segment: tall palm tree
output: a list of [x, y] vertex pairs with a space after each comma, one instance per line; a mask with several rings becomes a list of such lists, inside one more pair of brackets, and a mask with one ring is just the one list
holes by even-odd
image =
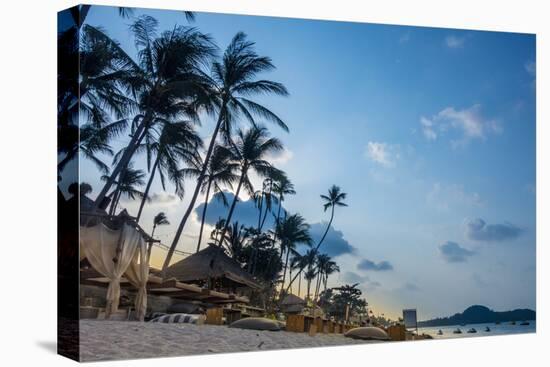
[[339, 206], [341, 207], [345, 207], [348, 205], [343, 202], [346, 198], [347, 194], [341, 191], [340, 187], [333, 185], [329, 190], [327, 195], [320, 195], [325, 202], [323, 206], [325, 213], [331, 207], [331, 215], [325, 231], [322, 237], [316, 246], [316, 250], [318, 250], [325, 238], [332, 224], [333, 218], [334, 220], [335, 207]]
[[324, 282], [323, 280], [324, 292], [325, 290], [326, 292], [327, 288], [328, 277], [332, 274], [336, 272], [340, 272], [340, 269], [336, 262], [332, 260], [329, 260], [325, 265], [324, 269], [322, 270], [324, 275]]
[[235, 221], [229, 228], [227, 233], [222, 243], [226, 248], [229, 253], [230, 257], [240, 262], [244, 261], [244, 250], [248, 241], [250, 240], [250, 230], [243, 225], [240, 225], [238, 221]]
[[323, 271], [327, 265], [328, 261], [330, 261], [330, 257], [326, 254], [318, 254], [316, 261], [317, 275], [315, 291], [314, 295], [314, 299], [316, 300], [318, 296], [321, 284], [321, 282], [324, 276]]
[[[117, 187], [110, 193], [111, 200], [110, 215], [114, 215], [119, 202], [122, 196], [123, 195], [132, 200], [144, 197], [144, 193], [137, 188], [145, 184], [145, 173], [139, 169], [134, 169], [132, 164], [129, 164], [119, 177], [119, 180], [115, 182]], [[107, 180], [109, 176], [102, 176], [102, 180]]]
[[268, 132], [264, 127], [256, 126], [245, 131], [241, 130], [238, 131], [236, 141], [229, 147], [220, 147], [220, 150], [225, 151], [232, 161], [228, 165], [241, 173], [231, 206], [227, 216], [225, 226], [220, 237], [223, 238], [228, 225], [231, 221], [232, 216], [242, 187], [244, 186], [250, 195], [254, 190], [249, 178], [249, 172], [254, 171], [261, 177], [266, 177], [278, 171], [264, 158], [273, 153], [282, 150], [283, 146], [281, 142], [276, 138], [270, 137]]
[[[74, 26], [59, 34], [58, 41], [58, 132], [59, 145], [58, 152], [66, 154], [58, 169], [63, 169], [68, 161], [74, 158], [79, 148], [84, 142], [79, 132], [79, 119], [86, 119], [86, 123], [81, 132], [89, 137], [94, 135], [101, 136], [115, 126], [119, 127], [124, 121], [111, 122], [111, 115], [121, 121], [135, 108], [136, 104], [126, 93], [126, 86], [123, 82], [132, 72], [135, 65], [116, 41], [112, 40], [101, 30], [92, 26], [86, 25], [80, 29]], [[100, 164], [102, 171], [106, 168]], [[104, 126], [108, 130], [101, 130]]]
[[[293, 270], [297, 270], [300, 275], [301, 270], [305, 268], [307, 265], [307, 258], [305, 255], [301, 255], [301, 254], [297, 252], [292, 254], [293, 255], [292, 259], [290, 263], [290, 269]], [[301, 278], [302, 278], [299, 274], [298, 283], [298, 297], [300, 297], [301, 291]], [[288, 288], [292, 289], [291, 284]], [[290, 278], [292, 279], [292, 277], [290, 274]]]
[[[219, 149], [215, 149], [207, 167], [206, 176], [201, 187], [201, 193], [205, 195], [204, 206], [202, 212], [200, 229], [196, 253], [200, 250], [203, 232], [211, 190], [215, 193], [214, 198], [221, 200], [224, 206], [228, 206], [227, 198], [223, 190], [223, 186], [233, 190], [233, 183], [239, 179], [239, 176], [234, 173], [233, 167], [228, 165], [230, 157]], [[200, 176], [201, 170], [200, 164], [193, 168], [188, 168], [184, 170], [186, 175], [196, 177]]]
[[230, 139], [236, 118], [242, 115], [254, 126], [256, 125], [255, 116], [274, 122], [288, 132], [286, 124], [275, 114], [267, 108], [249, 98], [256, 95], [268, 95], [272, 94], [284, 96], [288, 95], [287, 89], [281, 84], [273, 81], [262, 79], [257, 79], [257, 75], [275, 68], [270, 58], [258, 55], [255, 50], [254, 43], [247, 40], [244, 33], [239, 32], [234, 37], [227, 48], [220, 62], [214, 62], [212, 68], [212, 80], [214, 84], [212, 97], [215, 98], [218, 109], [218, 115], [217, 120], [204, 161], [202, 171], [197, 181], [196, 186], [188, 207], [178, 227], [164, 263], [163, 270], [167, 267], [171, 260], [172, 255], [177, 245], [185, 225], [192, 211], [206, 176], [206, 171], [220, 132], [224, 135], [226, 140]]
[[[180, 121], [174, 122], [163, 120], [161, 124], [161, 131], [155, 141], [146, 141], [145, 146], [147, 154], [147, 162], [150, 169], [149, 179], [145, 190], [145, 194], [141, 202], [135, 222], [139, 222], [152, 183], [156, 173], [158, 171], [160, 177], [162, 188], [166, 191], [166, 176], [174, 184], [176, 193], [181, 198], [184, 192], [183, 181], [183, 176], [179, 165], [181, 161], [189, 165], [194, 163], [200, 158], [199, 151], [203, 144], [202, 140], [189, 121]], [[151, 160], [154, 155], [156, 157], [151, 168]]]
[[[154, 238], [154, 234], [157, 226], [164, 225], [169, 225], [170, 223], [167, 218], [164, 212], [160, 212], [154, 217], [153, 222], [153, 226], [151, 234], [151, 238]], [[152, 248], [153, 243], [151, 242], [148, 247], [147, 255], [147, 259], [150, 259]]]
[[115, 122], [109, 123], [103, 126], [99, 126], [96, 124], [88, 123], [80, 127], [80, 143], [73, 146], [66, 152], [66, 156], [58, 163], [58, 171], [61, 172], [67, 164], [75, 158], [79, 153], [84, 157], [88, 159], [104, 174], [108, 174], [109, 168], [97, 155], [99, 153], [112, 156], [113, 152], [109, 142], [120, 135], [127, 127], [127, 120], [120, 120]]
[[277, 212], [276, 223], [280, 221], [281, 210], [282, 204], [284, 200], [286, 195], [295, 195], [296, 191], [294, 190], [294, 186], [287, 176], [283, 172], [276, 180], [273, 186], [273, 193], [278, 195], [278, 208]]
[[[74, 21], [78, 24], [83, 24], [89, 12], [91, 5], [79, 5], [70, 9]], [[119, 16], [125, 19], [132, 17], [134, 12], [134, 8], [124, 7], [117, 7], [118, 12]], [[187, 11], [183, 11], [186, 18], [189, 22], [193, 22], [196, 17], [194, 12]]]
[[272, 178], [269, 177], [263, 180], [262, 186], [262, 190], [259, 190], [254, 193], [254, 200], [258, 209], [258, 231], [261, 232], [266, 220], [268, 213], [271, 212], [273, 202], [277, 203], [278, 202], [277, 198], [272, 195], [273, 182]]
[[297, 214], [292, 215], [288, 216], [283, 220], [277, 223], [275, 230], [276, 236], [280, 242], [281, 252], [285, 252], [286, 254], [283, 270], [282, 286], [281, 289], [283, 289], [289, 262], [289, 257], [291, 253], [296, 253], [296, 249], [298, 244], [312, 245], [312, 240], [309, 233], [309, 225], [301, 215]]
[[129, 163], [134, 154], [158, 117], [177, 119], [189, 119], [198, 120], [198, 111], [203, 109], [207, 112], [213, 112], [213, 103], [209, 89], [209, 80], [200, 69], [209, 63], [217, 49], [210, 37], [192, 28], [177, 26], [172, 29], [157, 35], [158, 21], [150, 16], [141, 16], [130, 26], [138, 52], [138, 62], [133, 65], [131, 74], [120, 78], [131, 94], [136, 96], [140, 113], [134, 119], [135, 126], [128, 144], [95, 201], [95, 206], [99, 205], [119, 175]]

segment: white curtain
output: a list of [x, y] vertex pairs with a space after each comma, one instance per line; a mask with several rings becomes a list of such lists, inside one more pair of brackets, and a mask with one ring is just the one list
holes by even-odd
[[135, 305], [137, 317], [140, 321], [144, 321], [147, 307], [147, 288], [146, 288], [149, 275], [149, 263], [147, 247], [144, 242], [136, 252], [133, 260], [125, 273], [125, 276], [133, 286], [139, 289], [136, 298]]
[[[135, 258], [136, 253], [139, 248], [145, 248], [145, 243], [140, 233], [134, 228], [125, 223], [120, 230], [113, 230], [101, 223], [91, 227], [80, 227], [80, 237], [81, 251], [88, 260], [94, 269], [110, 280], [107, 291], [106, 302], [107, 300], [106, 313], [107, 317], [118, 310], [120, 294], [120, 279]], [[120, 240], [121, 251], [115, 264], [113, 260], [116, 256], [116, 250]]]

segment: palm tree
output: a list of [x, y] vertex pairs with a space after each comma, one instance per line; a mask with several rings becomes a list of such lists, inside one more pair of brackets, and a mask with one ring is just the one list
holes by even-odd
[[323, 280], [324, 292], [325, 290], [326, 292], [327, 288], [328, 277], [332, 274], [336, 272], [340, 272], [340, 269], [336, 262], [332, 260], [329, 259], [325, 264], [324, 269], [323, 267], [322, 271], [324, 275], [324, 282]]
[[321, 282], [321, 281], [324, 276], [323, 272], [327, 265], [328, 261], [330, 261], [330, 257], [326, 254], [319, 254], [316, 259], [317, 276], [315, 292], [314, 295], [314, 299], [317, 299], [319, 293]]
[[[139, 222], [150, 188], [156, 173], [158, 171], [161, 181], [162, 188], [166, 191], [166, 176], [174, 184], [176, 194], [182, 198], [184, 193], [183, 178], [179, 165], [180, 161], [188, 164], [193, 164], [200, 158], [198, 150], [202, 147], [203, 141], [196, 132], [190, 122], [184, 121], [171, 122], [166, 120], [162, 120], [161, 125], [161, 131], [155, 141], [146, 141], [145, 146], [147, 154], [147, 161], [148, 165], [151, 169], [144, 196], [141, 202], [135, 222]], [[152, 166], [150, 164], [153, 156], [157, 156]], [[146, 140], [152, 139], [147, 136]]]
[[[116, 131], [125, 121], [110, 122], [111, 115], [122, 121], [136, 106], [134, 101], [127, 97], [124, 81], [131, 75], [134, 66], [133, 62], [121, 48], [117, 42], [112, 40], [102, 30], [86, 25], [80, 29], [74, 26], [59, 34], [58, 39], [58, 123], [59, 153], [67, 154], [58, 167], [61, 171], [69, 160], [74, 158], [78, 149], [82, 147], [85, 141], [82, 136], [103, 138], [107, 135], [114, 137], [109, 132]], [[83, 126], [79, 137], [79, 121], [82, 117], [87, 120], [87, 125]], [[95, 162], [103, 172], [105, 165]], [[101, 139], [105, 144], [107, 139]]]
[[275, 233], [280, 242], [281, 249], [281, 253], [286, 253], [286, 256], [283, 269], [282, 288], [283, 289], [289, 262], [289, 255], [292, 253], [296, 253], [296, 248], [298, 244], [302, 243], [310, 246], [313, 243], [309, 233], [309, 225], [301, 215], [297, 214], [289, 215], [282, 221], [276, 223]]
[[178, 26], [157, 36], [158, 21], [150, 16], [141, 16], [130, 27], [135, 39], [135, 44], [138, 50], [138, 63], [132, 64], [132, 71], [129, 76], [123, 75], [119, 79], [136, 98], [140, 112], [134, 119], [135, 128], [131, 135], [131, 139], [95, 201], [95, 206], [99, 205], [119, 175], [128, 164], [149, 130], [159, 118], [181, 119], [188, 118], [198, 121], [198, 110], [203, 109], [207, 112], [213, 112], [213, 107], [208, 79], [201, 70], [202, 66], [207, 65], [215, 53], [216, 47], [210, 37], [192, 28]]
[[[224, 206], [228, 206], [228, 204], [225, 193], [223, 191], [222, 186], [228, 187], [229, 189], [233, 189], [233, 183], [239, 179], [239, 176], [234, 173], [232, 166], [228, 166], [229, 160], [229, 156], [219, 149], [215, 149], [213, 154], [209, 162], [206, 173], [206, 177], [201, 187], [201, 193], [205, 195], [204, 206], [202, 212], [201, 223], [197, 245], [197, 253], [200, 249], [203, 231], [210, 194], [213, 188], [214, 197], [221, 200]], [[186, 175], [196, 177], [200, 176], [201, 169], [198, 164], [196, 168], [189, 168], [185, 169]]]
[[75, 158], [79, 154], [93, 162], [98, 169], [104, 174], [108, 174], [109, 168], [105, 163], [98, 158], [97, 153], [113, 156], [113, 151], [109, 144], [111, 140], [119, 136], [127, 127], [127, 120], [120, 120], [115, 122], [109, 123], [103, 126], [98, 126], [97, 124], [87, 123], [80, 128], [80, 143], [73, 146], [67, 151], [65, 156], [58, 164], [58, 171], [61, 172], [67, 164]]
[[282, 202], [284, 201], [286, 195], [295, 195], [296, 191], [294, 189], [294, 185], [283, 172], [276, 180], [273, 186], [273, 191], [278, 197], [278, 205], [277, 216], [276, 221], [279, 222], [281, 213]]
[[[267, 177], [269, 178], [264, 179], [262, 186], [262, 190], [259, 190], [254, 193], [254, 200], [259, 213], [258, 218], [258, 231], [261, 232], [267, 218], [268, 212], [271, 212], [272, 204], [273, 202], [277, 203], [278, 202], [277, 198], [272, 195], [273, 182], [273, 178]], [[265, 211], [263, 208], [265, 202]]]
[[329, 190], [328, 195], [321, 195], [321, 197], [326, 203], [323, 205], [325, 213], [329, 207], [331, 210], [331, 216], [326, 229], [321, 239], [316, 246], [316, 250], [318, 250], [325, 238], [329, 230], [332, 223], [334, 217], [335, 207], [338, 206], [345, 207], [348, 205], [343, 202], [346, 198], [347, 194], [342, 192], [339, 186], [333, 185]]
[[[307, 257], [298, 253], [299, 252], [296, 252], [292, 254], [293, 256], [291, 261], [290, 262], [290, 270], [298, 270], [299, 273], [297, 274], [300, 274], [301, 270], [305, 268], [307, 264]], [[299, 275], [298, 282], [298, 297], [300, 297], [301, 289], [301, 278], [303, 278]], [[292, 279], [292, 273], [290, 273], [288, 277]], [[292, 289], [291, 284], [288, 288]]]
[[[91, 5], [78, 5], [70, 9], [74, 22], [79, 25], [83, 24], [86, 18], [91, 7]], [[127, 19], [133, 16], [134, 10], [133, 8], [125, 7], [118, 7], [118, 13], [121, 18]], [[195, 20], [195, 12], [185, 11], [183, 13], [188, 21], [191, 22]]]
[[205, 178], [208, 165], [220, 132], [224, 135], [226, 140], [230, 138], [236, 118], [242, 115], [254, 126], [256, 125], [255, 117], [260, 117], [274, 122], [288, 132], [286, 124], [276, 115], [264, 106], [249, 98], [255, 95], [267, 95], [272, 94], [284, 96], [288, 95], [288, 91], [282, 84], [268, 80], [256, 78], [258, 74], [275, 69], [270, 58], [257, 55], [254, 47], [254, 43], [247, 40], [244, 33], [239, 32], [234, 37], [227, 48], [220, 62], [214, 62], [212, 69], [213, 92], [212, 97], [216, 99], [216, 104], [219, 108], [217, 120], [204, 161], [201, 173], [197, 181], [196, 186], [188, 207], [178, 227], [164, 263], [163, 270], [167, 267], [180, 238], [184, 227], [193, 209]]
[[244, 250], [248, 241], [250, 240], [250, 230], [243, 225], [240, 225], [238, 221], [236, 221], [230, 226], [228, 231], [222, 243], [226, 248], [229, 253], [230, 257], [231, 257], [239, 262], [243, 262], [245, 257]]
[[232, 216], [238, 199], [241, 188], [244, 186], [250, 195], [254, 190], [248, 176], [250, 171], [254, 171], [260, 176], [266, 177], [276, 172], [278, 170], [265, 160], [268, 155], [283, 149], [282, 143], [277, 138], [269, 137], [268, 131], [264, 127], [256, 126], [245, 131], [241, 130], [238, 131], [236, 141], [229, 147], [220, 147], [220, 150], [225, 151], [232, 161], [228, 165], [236, 171], [240, 171], [240, 177], [228, 215], [227, 215], [225, 227], [222, 231], [221, 238], [223, 238], [228, 225], [231, 221]]
[[[142, 198], [146, 195], [137, 188], [145, 184], [145, 173], [139, 169], [134, 169], [132, 164], [129, 164], [119, 177], [119, 180], [114, 183], [116, 183], [116, 187], [109, 196], [111, 197], [111, 205], [109, 213], [110, 215], [114, 215], [121, 197], [124, 195], [133, 201], [137, 198]], [[102, 176], [102, 180], [107, 180], [108, 176]]]
[[[169, 225], [170, 223], [167, 218], [164, 212], [160, 212], [154, 217], [153, 222], [153, 228], [151, 234], [151, 238], [154, 238], [154, 234], [157, 226], [164, 225]], [[153, 243], [151, 242], [148, 247], [147, 258], [148, 259], [150, 259], [152, 248]]]

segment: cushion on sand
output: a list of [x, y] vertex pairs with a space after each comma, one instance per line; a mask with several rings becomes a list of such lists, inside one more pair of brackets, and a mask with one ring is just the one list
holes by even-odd
[[344, 334], [347, 338], [348, 337], [356, 339], [371, 340], [388, 340], [390, 339], [387, 333], [383, 330], [379, 328], [375, 327], [359, 327], [350, 330]]
[[148, 322], [167, 323], [180, 323], [201, 324], [202, 319], [201, 315], [189, 314], [178, 313], [176, 314], [167, 314], [153, 319]]
[[281, 330], [279, 323], [275, 320], [264, 318], [258, 318], [252, 317], [250, 318], [246, 318], [238, 320], [232, 323], [229, 327], [234, 328], [257, 330], [277, 331]]

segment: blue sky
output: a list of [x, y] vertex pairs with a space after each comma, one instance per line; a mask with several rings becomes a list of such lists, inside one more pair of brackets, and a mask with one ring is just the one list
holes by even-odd
[[[418, 307], [420, 319], [453, 314], [472, 304], [483, 304], [498, 310], [524, 307], [535, 308], [535, 130], [535, 35], [490, 32], [198, 13], [194, 26], [213, 36], [222, 50], [237, 31], [244, 31], [257, 45], [258, 53], [270, 56], [278, 69], [265, 77], [284, 83], [292, 94], [287, 98], [266, 97], [259, 99], [283, 118], [290, 128], [288, 135], [274, 125], [267, 125], [272, 133], [283, 141], [287, 149], [273, 161], [287, 172], [298, 192], [284, 203], [289, 212], [299, 212], [313, 225], [315, 235], [322, 232], [322, 222], [328, 220], [319, 196], [335, 183], [348, 193], [348, 208], [338, 208], [326, 250], [333, 255], [343, 271], [328, 283], [359, 282], [374, 311], [397, 317], [403, 308]], [[172, 224], [156, 231], [167, 244], [187, 205], [187, 196], [180, 202], [155, 181], [152, 191], [158, 195], [144, 215], [144, 227], [148, 228], [157, 211], [166, 211]], [[100, 26], [130, 54], [136, 55], [128, 27], [131, 20], [120, 18], [115, 8], [93, 6], [86, 21]], [[188, 24], [181, 12], [145, 10], [134, 13], [156, 16], [162, 29], [170, 29], [176, 24]], [[177, 248], [188, 252], [195, 248], [199, 222], [194, 216]], [[98, 173], [89, 162], [82, 162], [81, 178], [99, 190]], [[212, 130], [212, 122], [205, 118], [200, 133], [206, 138]], [[241, 203], [243, 214], [251, 203]], [[138, 203], [125, 203], [131, 211]], [[134, 164], [145, 167], [141, 157]], [[122, 136], [115, 145], [125, 143]]]

